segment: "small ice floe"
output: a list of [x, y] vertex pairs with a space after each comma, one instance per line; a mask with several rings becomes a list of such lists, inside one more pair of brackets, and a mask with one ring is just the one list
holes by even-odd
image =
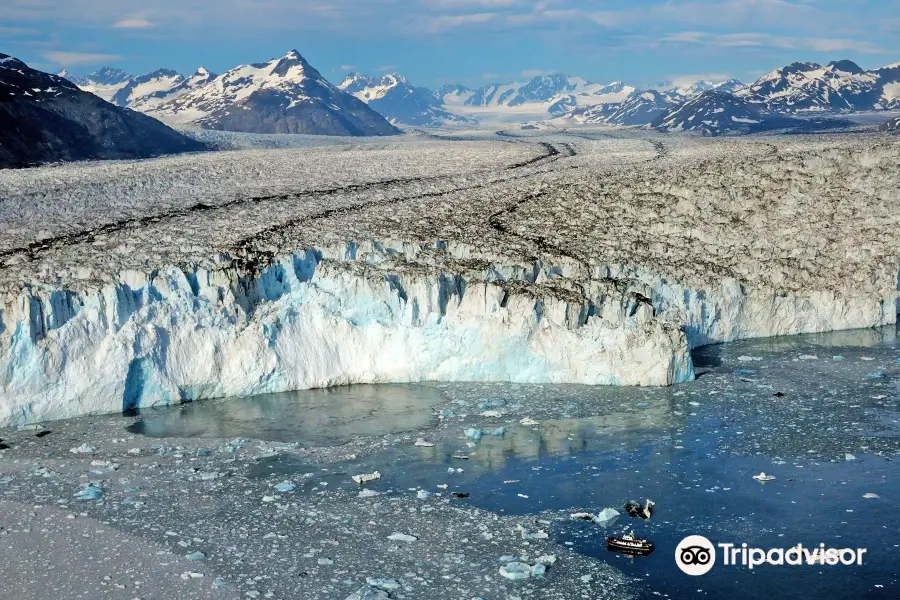
[[856, 459], [855, 455], [848, 453], [846, 453], [844, 457], [845, 459], [845, 461], [851, 461], [856, 460]]
[[185, 556], [186, 559], [192, 561], [197, 561], [205, 559], [206, 555], [202, 552], [196, 551], [186, 555]]
[[529, 417], [525, 417], [519, 421], [520, 425], [525, 426], [535, 426], [539, 424], [538, 421], [535, 420]]
[[547, 539], [549, 536], [547, 532], [543, 531], [537, 531], [533, 533], [529, 532], [526, 528], [519, 524], [516, 529], [520, 534], [523, 539], [535, 540], [540, 539]]
[[275, 490], [280, 492], [287, 493], [295, 491], [296, 487], [292, 482], [288, 481], [284, 481], [273, 486]]
[[487, 401], [480, 403], [478, 407], [482, 410], [497, 409], [502, 408], [506, 405], [506, 401], [502, 399], [496, 399]]
[[464, 433], [465, 437], [477, 442], [484, 436], [488, 436], [503, 437], [505, 434], [505, 427], [499, 427], [495, 429], [486, 429], [470, 428], [465, 430]]
[[421, 489], [417, 491], [417, 499], [421, 500], [425, 500], [429, 498], [432, 494], [425, 490], [421, 490]]
[[606, 508], [595, 515], [588, 512], [580, 512], [571, 514], [571, 519], [590, 521], [598, 525], [604, 526], [608, 526], [613, 524], [615, 520], [622, 514], [612, 508]]
[[398, 532], [393, 532], [387, 539], [394, 541], [409, 542], [413, 542], [418, 541], [418, 537]]
[[435, 445], [434, 443], [426, 441], [424, 438], [417, 438], [414, 445], [420, 447], [434, 447]]
[[381, 478], [381, 473], [377, 471], [369, 474], [361, 474], [353, 475], [352, 478], [353, 481], [358, 484], [362, 484], [377, 480]]
[[92, 454], [97, 452], [98, 450], [97, 448], [86, 443], [83, 444], [75, 448], [71, 448], [69, 452], [76, 454]]
[[532, 566], [526, 563], [517, 561], [515, 562], [510, 562], [499, 568], [500, 575], [507, 579], [514, 580], [523, 580], [532, 576]]
[[481, 417], [492, 418], [499, 418], [503, 416], [502, 411], [498, 410], [488, 410], [481, 413]]
[[799, 360], [818, 360], [818, 357], [815, 355], [811, 355], [806, 354], [798, 356]]
[[362, 498], [368, 498], [377, 496], [381, 495], [381, 492], [369, 489], [364, 489], [359, 491], [357, 497]]
[[76, 500], [83, 501], [95, 500], [101, 498], [103, 494], [103, 490], [99, 487], [94, 485], [93, 483], [90, 483], [77, 493], [75, 495]]
[[390, 596], [384, 591], [367, 585], [362, 587], [355, 592], [348, 596], [345, 600], [389, 600]]
[[383, 578], [367, 577], [366, 582], [368, 585], [373, 587], [388, 591], [393, 591], [398, 589], [402, 586], [395, 579], [389, 578]]
[[881, 497], [879, 495], [875, 493], [870, 492], [863, 495], [864, 500], [865, 499], [877, 499]]
[[759, 473], [751, 478], [758, 481], [763, 482], [771, 481], [777, 479], [774, 476], [768, 475], [764, 472]]
[[119, 464], [110, 462], [111, 461], [94, 460], [91, 464], [92, 468], [88, 470], [92, 473], [100, 475], [111, 473], [119, 469]]
[[51, 478], [57, 476], [57, 473], [50, 469], [46, 467], [42, 466], [35, 466], [30, 469], [32, 476], [46, 478]]
[[745, 355], [743, 355], [738, 357], [738, 361], [744, 362], [755, 361], [760, 361], [763, 359], [760, 357]]

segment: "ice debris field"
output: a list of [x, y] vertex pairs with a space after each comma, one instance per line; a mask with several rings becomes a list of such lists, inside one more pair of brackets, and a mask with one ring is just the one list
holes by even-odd
[[241, 150], [128, 162], [71, 164], [0, 173], [0, 424], [9, 425], [225, 396], [243, 396], [352, 383], [466, 381], [661, 386], [693, 379], [692, 347], [737, 339], [888, 325], [896, 322], [900, 255], [900, 145], [896, 137], [873, 135], [706, 139], [587, 127], [576, 131], [457, 133], [452, 140], [425, 135], [367, 143]]

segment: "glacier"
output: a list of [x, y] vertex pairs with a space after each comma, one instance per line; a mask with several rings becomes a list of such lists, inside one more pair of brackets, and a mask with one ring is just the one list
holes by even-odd
[[540, 264], [498, 267], [478, 278], [439, 269], [400, 275], [377, 268], [386, 251], [375, 243], [363, 248], [353, 243], [341, 248], [313, 249], [283, 257], [248, 279], [235, 268], [186, 271], [173, 267], [152, 273], [122, 272], [117, 282], [81, 294], [32, 289], [0, 305], [0, 369], [4, 374], [0, 396], [0, 423], [13, 424], [225, 396], [237, 396], [356, 383], [455, 381], [568, 382], [605, 385], [668, 385], [694, 378], [687, 340], [678, 325], [657, 318], [643, 295], [599, 281], [576, 292], [552, 286]]
[[900, 147], [889, 138], [858, 136], [709, 141], [642, 132], [627, 134], [584, 131], [524, 138], [413, 141], [338, 150], [291, 149], [226, 152], [189, 158], [35, 169], [0, 176], [0, 350], [0, 426], [205, 399], [357, 383], [440, 381], [496, 381], [634, 386], [673, 385], [695, 377], [690, 352], [698, 346], [740, 339], [894, 325], [898, 310], [898, 220]]

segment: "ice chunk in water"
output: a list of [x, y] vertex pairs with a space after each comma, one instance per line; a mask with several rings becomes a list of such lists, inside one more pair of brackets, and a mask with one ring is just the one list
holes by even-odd
[[87, 486], [75, 495], [77, 500], [82, 501], [95, 500], [101, 498], [103, 494], [103, 490], [90, 482]]
[[292, 482], [288, 481], [284, 481], [275, 485], [274, 489], [280, 492], [288, 493], [289, 492], [293, 492], [296, 488]]
[[532, 567], [526, 563], [520, 562], [510, 562], [499, 569], [499, 573], [504, 577], [511, 580], [523, 580], [529, 578], [532, 573]]

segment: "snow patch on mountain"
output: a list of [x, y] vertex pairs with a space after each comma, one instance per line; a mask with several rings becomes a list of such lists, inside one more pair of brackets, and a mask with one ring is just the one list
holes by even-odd
[[900, 70], [890, 66], [872, 71], [865, 71], [854, 62], [847, 60], [833, 61], [825, 66], [809, 62], [796, 62], [768, 73], [752, 84], [735, 93], [748, 102], [767, 112], [790, 113], [878, 110], [900, 107], [900, 98], [894, 97], [895, 84], [900, 83]]
[[338, 87], [344, 91], [353, 95], [393, 123], [417, 126], [439, 127], [454, 122], [464, 122], [469, 120], [444, 109], [442, 101], [431, 91], [425, 88], [413, 86], [406, 78], [397, 73], [388, 74], [381, 77], [370, 77], [366, 75], [353, 73], [349, 75]]
[[748, 133], [761, 127], [764, 119], [762, 115], [745, 101], [730, 94], [710, 89], [661, 115], [654, 123], [657, 129], [672, 132], [692, 131], [711, 136], [739, 133]]
[[67, 79], [84, 91], [92, 93], [100, 97], [109, 102], [115, 103], [113, 99], [118, 92], [130, 83], [132, 77], [120, 69], [108, 67], [103, 67], [85, 76], [81, 77], [73, 75], [65, 71], [61, 71], [58, 75]]

